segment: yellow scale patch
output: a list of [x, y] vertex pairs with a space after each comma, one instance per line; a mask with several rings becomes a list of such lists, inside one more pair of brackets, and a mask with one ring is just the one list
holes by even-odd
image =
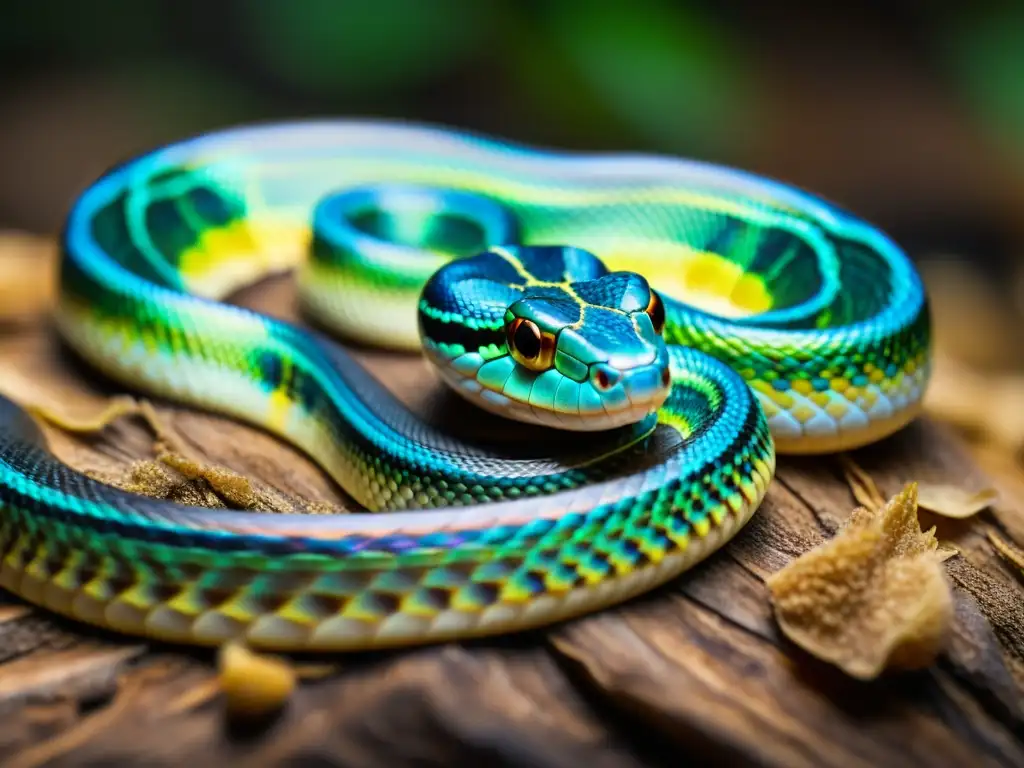
[[687, 439], [692, 433], [692, 426], [686, 418], [682, 414], [674, 412], [663, 412], [659, 414], [659, 423], [675, 428], [683, 439]]
[[256, 220], [238, 221], [221, 228], [207, 230], [201, 234], [198, 243], [179, 255], [179, 270], [193, 292], [204, 297], [218, 297], [269, 272], [282, 270], [295, 265], [304, 255], [306, 245], [311, 235], [311, 227], [282, 220], [275, 220], [266, 217]]
[[786, 392], [777, 390], [772, 385], [765, 381], [761, 380], [753, 380], [748, 382], [749, 386], [759, 393], [764, 395], [782, 409], [788, 409], [793, 407], [795, 403], [793, 397]]
[[801, 423], [805, 423], [815, 416], [817, 411], [809, 406], [802, 403], [789, 411], [791, 416]]
[[617, 240], [610, 244], [601, 243], [600, 254], [610, 270], [631, 270], [644, 275], [655, 288], [675, 298], [721, 316], [733, 318], [750, 316], [768, 311], [772, 306], [772, 298], [761, 277], [744, 272], [741, 266], [717, 254], [692, 249], [682, 244], [659, 241], [635, 240]]
[[[871, 408], [876, 402], [881, 394], [886, 394], [899, 389], [905, 376], [902, 372], [892, 379], [887, 379], [876, 369], [873, 379], [876, 383], [875, 387], [854, 387], [847, 379], [837, 378], [830, 380], [830, 388], [843, 396], [845, 400], [866, 410]], [[797, 406], [794, 397], [787, 392], [777, 390], [767, 382], [760, 380], [752, 380], [747, 382], [752, 389], [768, 398], [761, 404], [768, 418], [776, 415], [782, 410], [789, 410], [796, 419], [803, 421], [811, 417], [807, 414], [811, 409], [805, 405]], [[828, 392], [815, 391], [808, 380], [798, 380], [791, 383], [791, 390], [806, 398], [834, 418], [838, 419], [845, 415], [848, 409], [844, 404], [831, 398]]]
[[824, 407], [825, 412], [834, 419], [839, 420], [846, 414], [849, 409], [846, 405], [841, 402], [836, 401], [828, 404]]

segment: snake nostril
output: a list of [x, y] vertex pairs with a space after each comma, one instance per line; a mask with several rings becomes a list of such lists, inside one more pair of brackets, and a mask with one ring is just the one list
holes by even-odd
[[670, 369], [667, 367], [663, 369], [661, 377], [662, 385], [666, 387], [670, 386], [671, 380], [671, 376]]

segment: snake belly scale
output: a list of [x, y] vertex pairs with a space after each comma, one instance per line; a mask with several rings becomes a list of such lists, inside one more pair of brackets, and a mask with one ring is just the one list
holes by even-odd
[[[886, 235], [851, 214], [797, 189], [736, 170], [667, 157], [557, 153], [429, 126], [349, 120], [250, 126], [208, 134], [154, 150], [106, 173], [77, 198], [64, 229], [56, 325], [71, 349], [97, 369], [130, 387], [252, 423], [300, 447], [369, 512], [365, 514], [279, 515], [195, 508], [123, 492], [70, 469], [51, 454], [34, 420], [0, 397], [0, 586], [39, 606], [101, 627], [175, 642], [214, 645], [239, 637], [257, 648], [347, 651], [524, 630], [613, 605], [681, 574], [728, 541], [756, 511], [773, 477], [776, 452], [827, 452], [861, 445], [893, 433], [917, 414], [929, 371], [929, 316], [922, 284], [907, 257]], [[529, 444], [464, 439], [423, 422], [325, 334], [223, 302], [229, 292], [271, 273], [294, 268], [304, 309], [323, 327], [363, 343], [420, 351], [453, 391], [480, 408], [535, 425], [541, 436]]]

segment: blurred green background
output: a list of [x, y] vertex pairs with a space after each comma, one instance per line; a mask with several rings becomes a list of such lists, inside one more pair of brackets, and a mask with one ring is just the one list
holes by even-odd
[[451, 124], [531, 143], [578, 149], [624, 149], [680, 154], [736, 165], [805, 186], [877, 222], [900, 240], [916, 258], [965, 255], [994, 278], [1016, 271], [1024, 245], [1024, 4], [962, 4], [958, 11], [927, 3], [701, 3], [664, 0], [531, 2], [507, 0], [225, 0], [217, 3], [194, 0], [56, 0], [4, 4], [0, 23], [0, 227], [55, 232], [73, 196], [106, 167], [154, 144], [238, 122], [327, 115], [384, 116]]

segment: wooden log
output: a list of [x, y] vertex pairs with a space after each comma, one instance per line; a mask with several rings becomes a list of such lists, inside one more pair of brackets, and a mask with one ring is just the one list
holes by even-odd
[[[610, 610], [545, 630], [481, 642], [456, 643], [407, 651], [335, 657], [336, 671], [301, 684], [279, 718], [243, 729], [227, 723], [213, 653], [140, 641], [84, 627], [0, 594], [0, 750], [10, 766], [118, 764], [177, 765], [460, 765], [633, 767], [714, 764], [782, 766], [1024, 766], [1024, 591], [1012, 568], [996, 555], [985, 536], [990, 532], [1021, 542], [1024, 526], [1019, 513], [1000, 507], [964, 522], [922, 516], [922, 525], [939, 524], [938, 536], [961, 550], [944, 564], [954, 588], [956, 619], [945, 651], [931, 668], [860, 683], [812, 657], [784, 638], [773, 618], [764, 579], [836, 532], [856, 504], [835, 457], [783, 459], [763, 507], [733, 542], [701, 566], [655, 592]], [[221, 465], [289, 494], [347, 506], [346, 497], [302, 455], [262, 433], [231, 421], [160, 403], [157, 411], [204, 461]], [[20, 399], [48, 397], [76, 410], [97, 411], [112, 393], [125, 392], [74, 361], [42, 314], [0, 325], [0, 389]], [[922, 419], [892, 439], [853, 454], [887, 497], [911, 480], [983, 482], [950, 431]], [[504, 429], [501, 421], [466, 411], [417, 357], [358, 351], [360, 358], [399, 396], [431, 421], [481, 430]], [[92, 438], [46, 429], [55, 453], [78, 468], [109, 474], [121, 472], [131, 460], [152, 458], [152, 436], [139, 420], [122, 419]], [[237, 302], [294, 319], [290, 282], [280, 278], [241, 293]]]

